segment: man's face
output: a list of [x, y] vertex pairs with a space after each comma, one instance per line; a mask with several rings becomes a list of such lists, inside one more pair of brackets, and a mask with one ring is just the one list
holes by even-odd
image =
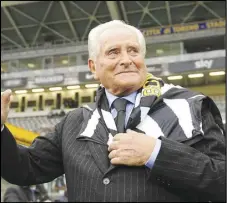
[[146, 78], [147, 70], [142, 52], [138, 40], [137, 35], [130, 30], [126, 28], [121, 28], [113, 30], [115, 29], [108, 30], [102, 33], [100, 37], [101, 41], [100, 42], [101, 47], [98, 55], [95, 62], [93, 60], [89, 60], [89, 66], [91, 70], [94, 74], [96, 79], [98, 79], [105, 88], [112, 94], [120, 96], [127, 95], [139, 89], [143, 84]]

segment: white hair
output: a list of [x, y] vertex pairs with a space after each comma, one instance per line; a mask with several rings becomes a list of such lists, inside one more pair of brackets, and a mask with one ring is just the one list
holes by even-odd
[[100, 37], [103, 32], [109, 29], [113, 29], [124, 28], [130, 29], [132, 31], [137, 35], [138, 41], [140, 45], [143, 56], [145, 56], [146, 52], [146, 46], [145, 39], [141, 31], [135, 27], [127, 24], [124, 22], [120, 20], [113, 20], [99, 25], [92, 29], [89, 34], [88, 37], [88, 46], [89, 58], [92, 58], [90, 59], [95, 60], [100, 51]]

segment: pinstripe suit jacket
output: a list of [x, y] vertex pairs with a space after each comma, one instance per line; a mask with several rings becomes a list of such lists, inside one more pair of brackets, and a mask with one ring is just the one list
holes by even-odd
[[[180, 136], [177, 127], [173, 127], [171, 132], [167, 135], [161, 137], [162, 143], [160, 151], [155, 162], [154, 166], [151, 170], [144, 166], [138, 167], [119, 166], [111, 168], [109, 163], [107, 145], [105, 144], [107, 140], [107, 129], [101, 120], [95, 131], [96, 139], [90, 139], [79, 135], [83, 132], [92, 113], [91, 109], [79, 108], [67, 114], [61, 122], [56, 125], [54, 132], [44, 137], [38, 137], [29, 148], [24, 148], [16, 145], [14, 138], [6, 127], [1, 134], [1, 176], [12, 184], [25, 185], [38, 184], [51, 181], [55, 178], [65, 173], [66, 177], [69, 201], [84, 202], [84, 201], [125, 202], [138, 202], [143, 201], [150, 202], [165, 201], [169, 202], [196, 201], [225, 201], [225, 140], [224, 135], [220, 127], [221, 125], [220, 114], [211, 100], [207, 99], [200, 100], [196, 99], [190, 104], [193, 113], [196, 118], [202, 122], [202, 128], [204, 135], [193, 130], [191, 139]], [[162, 119], [162, 126], [174, 125], [177, 126], [180, 121], [168, 116], [172, 114], [166, 105], [161, 105], [150, 114], [158, 120], [160, 114], [165, 114], [165, 119]]]

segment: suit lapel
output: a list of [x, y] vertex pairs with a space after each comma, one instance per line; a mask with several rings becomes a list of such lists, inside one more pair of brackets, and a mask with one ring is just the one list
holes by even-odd
[[106, 145], [101, 145], [91, 141], [90, 141], [86, 144], [88, 144], [90, 152], [94, 159], [96, 164], [103, 174], [106, 172], [109, 166], [110, 162], [108, 156], [108, 146]]
[[79, 141], [86, 141], [90, 152], [94, 159], [97, 166], [103, 174], [104, 173], [105, 173], [109, 167], [110, 162], [108, 156], [109, 152], [108, 151], [108, 144], [111, 140], [113, 136], [109, 134], [108, 130], [99, 113], [97, 109], [94, 109], [91, 115], [90, 114], [90, 119], [84, 119], [88, 121], [84, 123], [79, 133], [79, 135], [76, 139]]

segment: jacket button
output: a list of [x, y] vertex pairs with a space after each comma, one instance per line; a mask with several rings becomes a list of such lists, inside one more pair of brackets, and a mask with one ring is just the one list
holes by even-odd
[[109, 178], [104, 178], [103, 180], [103, 184], [108, 185], [110, 182]]

